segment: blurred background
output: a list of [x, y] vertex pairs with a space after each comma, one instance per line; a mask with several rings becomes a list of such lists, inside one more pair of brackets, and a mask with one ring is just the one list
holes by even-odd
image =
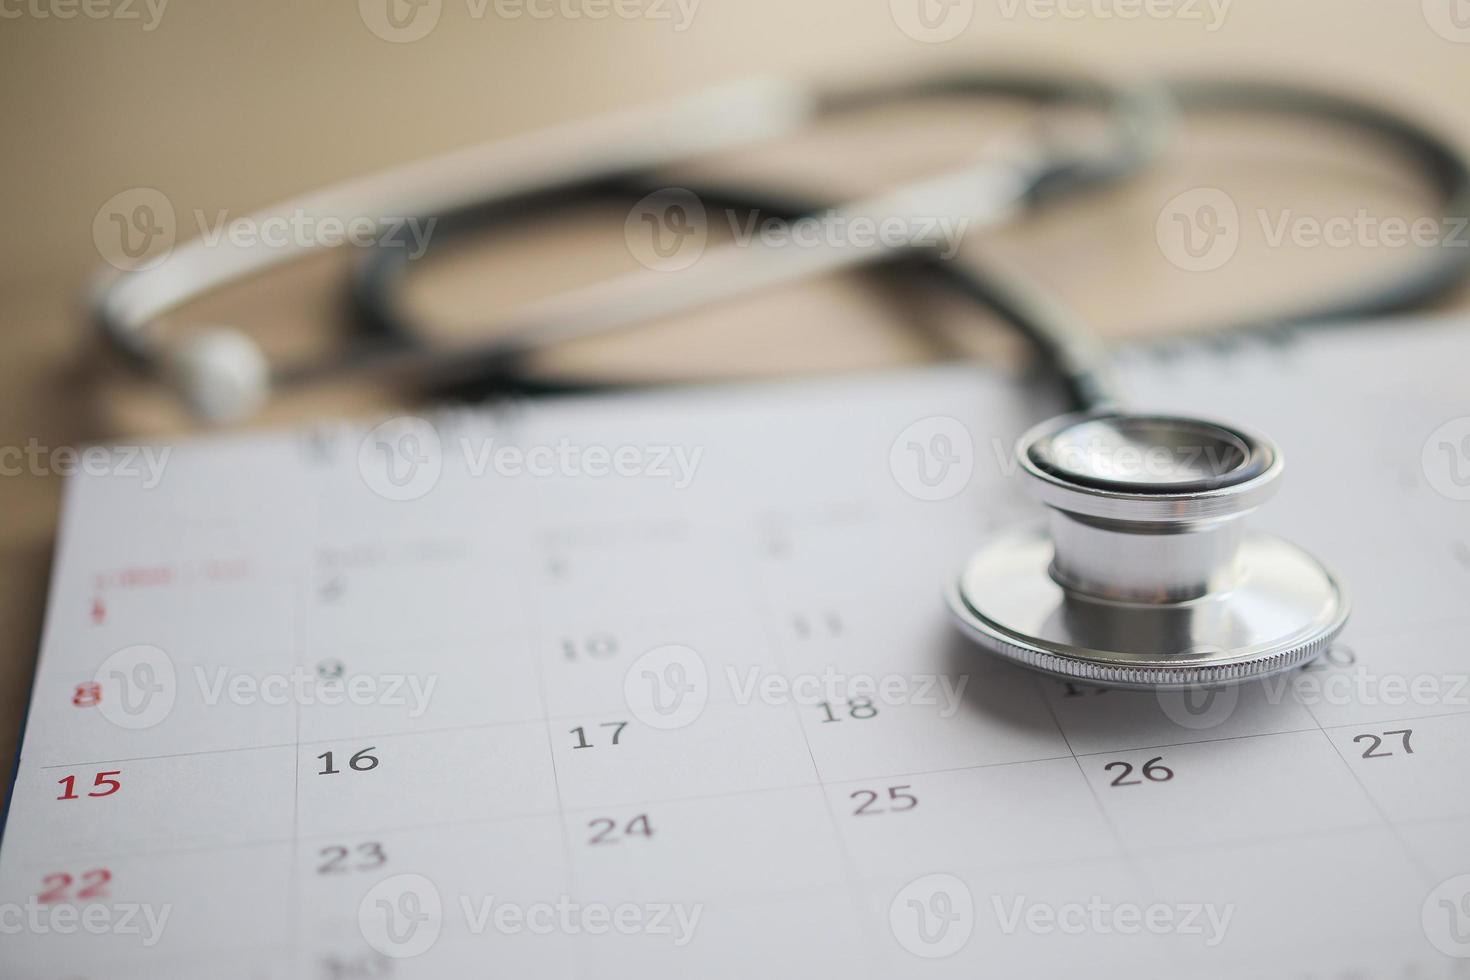
[[[166, 395], [100, 365], [84, 311], [87, 283], [103, 262], [94, 229], [112, 201], [146, 187], [170, 204], [180, 240], [198, 233], [199, 216], [240, 215], [285, 197], [391, 165], [757, 74], [780, 74], [844, 85], [940, 68], [1042, 62], [1130, 77], [1203, 73], [1297, 81], [1381, 102], [1470, 145], [1470, 3], [1465, 0], [498, 0], [255, 0], [248, 4], [145, 0], [0, 0], [0, 95], [7, 137], [0, 145], [0, 207], [9, 231], [0, 241], [0, 445], [53, 447], [188, 432], [191, 422]], [[1293, 123], [1228, 118], [1192, 119], [1151, 174], [983, 243], [1045, 285], [1111, 339], [1206, 330], [1413, 258], [1362, 234], [1339, 246], [1273, 240], [1278, 220], [1433, 215], [1433, 197], [1403, 162], [1339, 132]], [[555, 368], [649, 378], [865, 369], [970, 352], [1006, 361], [1015, 344], [978, 314], [850, 275], [752, 297], [558, 352]], [[890, 118], [879, 114], [704, 162], [695, 170], [840, 196], [951, 167], [1016, 121], [1004, 113], [946, 106]], [[563, 216], [454, 249], [413, 284], [413, 301], [449, 329], [472, 327], [494, 310], [635, 267], [623, 233], [626, 209]], [[0, 628], [0, 754], [12, 751], [37, 644], [60, 487], [57, 475], [24, 472], [0, 478]], [[342, 258], [328, 255], [213, 295], [170, 319], [184, 323], [229, 323], [255, 332], [281, 357], [329, 348], [340, 327]], [[1218, 268], [1190, 269], [1162, 238], [1171, 203], [1201, 190], [1223, 190], [1241, 214], [1238, 250]], [[371, 412], [405, 396], [376, 386], [335, 385], [274, 403], [256, 425]], [[1461, 290], [1443, 309], [1470, 306], [1470, 290]]]

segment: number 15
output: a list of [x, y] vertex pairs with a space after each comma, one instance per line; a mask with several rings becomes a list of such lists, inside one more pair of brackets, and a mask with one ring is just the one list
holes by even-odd
[[[87, 793], [88, 797], [103, 797], [111, 795], [121, 788], [120, 782], [113, 777], [121, 775], [121, 771], [106, 771], [95, 773], [93, 785], [96, 789]], [[75, 791], [76, 776], [68, 775], [57, 782], [64, 788], [63, 794], [56, 799], [60, 800], [75, 799], [80, 798]]]

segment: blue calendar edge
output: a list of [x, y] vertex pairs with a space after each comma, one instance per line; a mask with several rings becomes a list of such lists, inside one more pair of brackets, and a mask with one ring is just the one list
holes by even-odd
[[63, 550], [71, 531], [71, 515], [80, 483], [78, 475], [65, 476], [58, 497], [58, 519], [53, 543], [49, 553], [51, 563], [46, 576], [46, 591], [39, 631], [33, 639], [33, 677], [23, 703], [22, 715], [11, 765], [4, 806], [0, 810], [0, 861], [5, 857], [4, 849], [9, 816], [15, 797], [26, 740], [30, 732], [31, 710], [36, 697], [36, 688], [40, 678], [40, 660], [57, 602], [57, 588]]
[[[30, 711], [34, 697], [34, 684], [31, 689], [26, 695], [23, 706], [23, 714], [18, 733], [17, 742], [11, 764], [11, 771], [5, 805], [0, 810], [0, 852], [2, 854], [10, 809], [14, 799], [18, 780], [23, 745], [29, 729]], [[37, 654], [36, 661], [39, 665], [39, 644], [37, 644]]]
[[[4, 854], [5, 838], [11, 807], [14, 801], [20, 773], [20, 765], [26, 738], [29, 734], [31, 718], [31, 709], [36, 696], [36, 684], [39, 679], [40, 658], [46, 629], [51, 617], [52, 587], [57, 566], [55, 558], [56, 553], [53, 549], [53, 565], [48, 576], [47, 597], [40, 632], [34, 637], [33, 678], [23, 702], [22, 714], [11, 764], [11, 768], [4, 805], [0, 810], [0, 857]], [[63, 498], [70, 494], [63, 492]], [[58, 544], [61, 535], [58, 530]]]

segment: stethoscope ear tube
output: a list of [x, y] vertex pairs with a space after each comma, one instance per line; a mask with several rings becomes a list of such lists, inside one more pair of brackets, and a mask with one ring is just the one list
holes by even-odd
[[[608, 191], [668, 163], [790, 132], [817, 117], [872, 108], [885, 103], [946, 96], [1023, 98], [1044, 104], [1085, 105], [1108, 116], [1108, 145], [1101, 151], [1059, 153], [1051, 145], [1028, 148], [1028, 158], [995, 161], [902, 190], [950, 191], [950, 209], [972, 204], [984, 224], [1023, 203], [1037, 204], [1056, 195], [1121, 177], [1141, 166], [1161, 142], [1166, 102], [1153, 86], [1120, 86], [1064, 73], [993, 72], [941, 76], [820, 96], [802, 85], [761, 80], [722, 87], [672, 105], [605, 117], [591, 124], [462, 151], [278, 205], [246, 220], [299, 211], [315, 215], [403, 214], [476, 216], [482, 222], [560, 204], [590, 190]], [[328, 362], [270, 369], [248, 336], [216, 327], [200, 338], [167, 345], [151, 333], [154, 320], [196, 296], [300, 256], [305, 248], [245, 249], [196, 241], [181, 246], [155, 267], [107, 278], [96, 293], [96, 319], [105, 341], [138, 370], [169, 383], [207, 420], [228, 421], [252, 412], [271, 391], [349, 373], [414, 379], [427, 384], [459, 383], [477, 376], [517, 386], [524, 355], [572, 336], [625, 326], [647, 316], [687, 309], [736, 292], [893, 256], [815, 253], [798, 265], [778, 264], [759, 254], [739, 263], [728, 256], [728, 276], [707, 275], [702, 290], [687, 282], [672, 290], [669, 276], [639, 294], [633, 281], [524, 312], [509, 325], [515, 338], [447, 349], [429, 345], [388, 298], [403, 272], [394, 253], [375, 249], [355, 278], [353, 309], [360, 336], [346, 355]], [[728, 196], [766, 214], [796, 211], [762, 194]], [[891, 198], [880, 196], [848, 206], [879, 208]], [[970, 179], [990, 183], [976, 193]]]
[[[1183, 112], [1241, 111], [1318, 120], [1369, 136], [1407, 156], [1418, 168], [1440, 200], [1438, 216], [1448, 228], [1463, 228], [1470, 219], [1470, 160], [1460, 148], [1407, 115], [1336, 94], [1272, 82], [1201, 78], [1178, 78], [1166, 82], [1173, 98]], [[1282, 312], [1264, 322], [1218, 325], [1225, 332], [1290, 325], [1294, 327], [1337, 326], [1423, 306], [1462, 284], [1470, 270], [1470, 250], [1450, 235], [1427, 250], [1428, 258], [1367, 284], [1348, 282], [1309, 303]]]
[[[669, 186], [653, 174], [664, 165], [790, 132], [818, 118], [931, 98], [1017, 98], [1042, 106], [1086, 107], [1102, 114], [1102, 138], [1080, 145], [1051, 134], [994, 148], [980, 163], [857, 201], [782, 200], [769, 192], [720, 187], [700, 190], [721, 207], [790, 219], [824, 210], [853, 215], [880, 215], [914, 206], [970, 217], [979, 229], [1130, 176], [1152, 162], [1167, 140], [1175, 112], [1239, 108], [1320, 118], [1374, 134], [1407, 151], [1435, 182], [1448, 217], [1470, 216], [1470, 169], [1459, 150], [1408, 119], [1338, 96], [1261, 83], [1181, 81], [1164, 84], [1122, 84], [1059, 72], [952, 72], [864, 88], [818, 92], [798, 84], [759, 80], [726, 86], [666, 106], [636, 110], [516, 140], [470, 148], [283, 203], [245, 220], [302, 212], [318, 216], [396, 215], [443, 218], [434, 246], [458, 232], [491, 228], [594, 197], [629, 200]], [[273, 368], [248, 335], [220, 326], [169, 344], [153, 334], [156, 318], [207, 292], [298, 257], [311, 246], [239, 247], [227, 237], [218, 242], [189, 241], [149, 268], [106, 276], [95, 293], [94, 313], [105, 342], [138, 371], [171, 384], [205, 420], [230, 421], [255, 411], [271, 392], [348, 374], [414, 382], [435, 391], [472, 383], [482, 392], [600, 387], [595, 380], [560, 381], [527, 375], [529, 355], [572, 338], [614, 330], [744, 293], [840, 269], [900, 262], [1009, 320], [1033, 344], [1076, 408], [1099, 409], [1115, 405], [1099, 343], [1061, 305], [1014, 271], [963, 256], [940, 261], [926, 242], [879, 249], [823, 248], [774, 255], [760, 248], [710, 250], [696, 265], [677, 274], [633, 275], [587, 287], [499, 317], [476, 343], [437, 345], [397, 300], [409, 267], [406, 249], [366, 248], [351, 279], [350, 310], [357, 335], [341, 355], [322, 362]], [[1445, 244], [1425, 262], [1380, 284], [1343, 291], [1270, 320], [1268, 326], [1333, 322], [1409, 308], [1427, 301], [1463, 280], [1470, 256]]]
[[[462, 347], [435, 346], [398, 299], [410, 262], [403, 249], [368, 249], [361, 258], [352, 279], [352, 303], [361, 332], [388, 346], [367, 349], [357, 369], [385, 371], [431, 383], [479, 377], [476, 395], [519, 392], [530, 379], [517, 368], [530, 354], [569, 339], [619, 329], [747, 293], [841, 269], [888, 264], [934, 272], [962, 294], [1010, 318], [1012, 313], [1056, 308], [1048, 300], [1017, 285], [994, 291], [966, 262], [938, 259], [924, 243], [889, 249], [814, 247], [795, 255], [751, 245], [706, 251], [696, 265], [677, 274], [640, 273], [561, 297], [544, 309], [512, 311], [480, 330], [492, 340]], [[1166, 93], [1156, 85], [1126, 85], [1065, 73], [997, 71], [948, 74], [823, 94], [816, 105], [819, 118], [870, 111], [891, 104], [943, 98], [1016, 98], [1045, 107], [1086, 108], [1102, 116], [1101, 139], [1073, 146], [1049, 133], [1020, 143], [1014, 139], [990, 145], [978, 164], [907, 184], [867, 199], [836, 203], [787, 197], [725, 185], [698, 187], [691, 193], [707, 208], [790, 222], [822, 212], [842, 219], [896, 217], [914, 213], [962, 215], [972, 230], [995, 226], [1078, 193], [1125, 178], [1148, 164], [1165, 143], [1174, 112]], [[578, 187], [540, 188], [531, 194], [487, 202], [441, 221], [436, 248], [462, 233], [488, 231], [534, 213], [572, 205], [585, 198], [614, 199], [626, 206], [668, 188], [668, 179], [635, 173]], [[1013, 320], [1038, 348], [1043, 365], [1059, 365], [1068, 389], [1092, 404], [1103, 400], [1103, 374], [1087, 333], [1053, 317]], [[624, 386], [628, 382], [542, 379], [557, 391]]]
[[[525, 136], [476, 145], [344, 183], [272, 206], [239, 220], [256, 227], [302, 214], [319, 221], [443, 213], [541, 187], [569, 185], [656, 167], [791, 132], [808, 122], [816, 108], [810, 87], [792, 81], [763, 77], [728, 83], [670, 103], [627, 110]], [[239, 355], [254, 342], [237, 331], [229, 343], [202, 342], [192, 355], [181, 354], [157, 335], [154, 321], [186, 303], [217, 289], [304, 256], [321, 245], [296, 239], [277, 246], [241, 245], [226, 233], [213, 243], [198, 237], [127, 271], [109, 269], [97, 279], [92, 294], [93, 318], [104, 343], [139, 373], [174, 384], [199, 409], [206, 405], [188, 393], [206, 388], [212, 375], [227, 375], [243, 363]], [[263, 388], [235, 402], [234, 410], [205, 420], [223, 422], [256, 406], [281, 379], [280, 371], [268, 370], [262, 375]], [[247, 359], [264, 361], [258, 347]], [[230, 408], [225, 398], [215, 408]]]
[[[993, 72], [944, 74], [902, 83], [824, 94], [818, 102], [820, 115], [848, 113], [923, 98], [1000, 96], [1026, 99], [1044, 106], [1084, 106], [1101, 111], [1106, 123], [1102, 138], [1085, 147], [1070, 147], [1054, 138], [1038, 140], [1017, 156], [1030, 156], [1023, 197], [1028, 208], [1044, 207], [1135, 174], [1154, 160], [1166, 143], [1177, 113], [1238, 109], [1317, 119], [1376, 137], [1403, 151], [1424, 173], [1443, 202], [1442, 214], [1451, 219], [1470, 212], [1470, 166], [1457, 148], [1411, 120], [1353, 99], [1290, 86], [1250, 82], [1193, 80], [1128, 86], [1063, 74]], [[1103, 346], [1072, 311], [1018, 269], [1003, 265], [995, 258], [962, 254], [942, 260], [920, 249], [883, 257], [995, 313], [1016, 328], [1038, 353], [1038, 364], [1061, 384], [1066, 404], [1077, 410], [1108, 410], [1122, 402], [1110, 379]], [[1422, 306], [1463, 281], [1470, 263], [1470, 250], [1444, 245], [1425, 260], [1369, 286], [1338, 289], [1281, 315], [1228, 327], [1234, 331], [1336, 323]], [[426, 333], [396, 303], [397, 286], [407, 272], [402, 250], [377, 250], [363, 256], [354, 279], [353, 301], [358, 317], [409, 346], [427, 349]], [[769, 194], [725, 187], [708, 191], [713, 206], [788, 217], [819, 211], [822, 201], [771, 201]], [[513, 363], [481, 391], [513, 391], [528, 378]], [[637, 174], [631, 186], [603, 188], [630, 201], [667, 183], [641, 183]], [[712, 298], [694, 290], [687, 305], [669, 300], [657, 312], [672, 313]], [[622, 315], [601, 322], [607, 330], [638, 322], [638, 316]], [[504, 218], [492, 208], [475, 228], [491, 228]], [[425, 363], [449, 364], [460, 353], [426, 356]], [[546, 347], [558, 341], [555, 330], [544, 330], [539, 338]], [[556, 381], [558, 391], [597, 381]], [[505, 324], [494, 324], [485, 332], [496, 335]], [[537, 346], [523, 337], [521, 352]]]

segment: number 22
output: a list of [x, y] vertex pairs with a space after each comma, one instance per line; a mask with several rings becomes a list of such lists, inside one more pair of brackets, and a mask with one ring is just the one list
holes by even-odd
[[[43, 889], [37, 896], [38, 903], [51, 904], [66, 901], [68, 888], [76, 881], [70, 873], [59, 872], [45, 876], [42, 881]], [[111, 872], [106, 869], [95, 869], [81, 874], [82, 886], [73, 897], [77, 900], [88, 900], [106, 897], [106, 884], [111, 880]]]

